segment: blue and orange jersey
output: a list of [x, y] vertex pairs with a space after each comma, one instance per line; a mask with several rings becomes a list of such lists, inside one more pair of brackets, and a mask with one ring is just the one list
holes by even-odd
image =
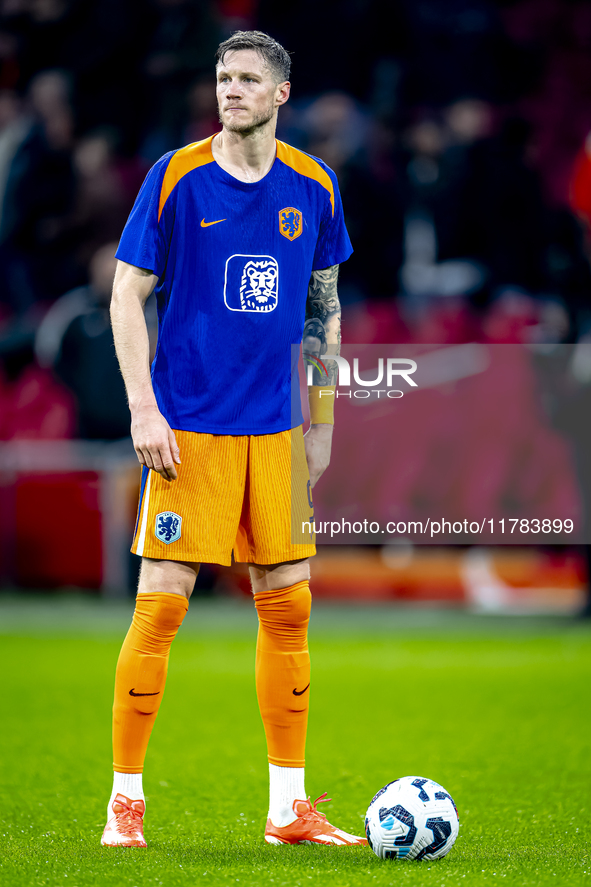
[[321, 161], [278, 141], [275, 162], [263, 180], [248, 184], [233, 177], [216, 163], [211, 150], [212, 137], [163, 156], [148, 173], [123, 232], [116, 256], [122, 261], [151, 271], [159, 278], [156, 290], [159, 323], [158, 344], [152, 367], [152, 382], [159, 407], [172, 428], [215, 434], [251, 434], [276, 433], [302, 424], [301, 407], [292, 405], [291, 380], [295, 371], [293, 346], [302, 340], [306, 299], [311, 272], [344, 262], [353, 251], [345, 226], [336, 175]]

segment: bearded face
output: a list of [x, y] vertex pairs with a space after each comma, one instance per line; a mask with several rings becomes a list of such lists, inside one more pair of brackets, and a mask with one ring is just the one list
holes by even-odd
[[289, 93], [289, 84], [278, 84], [262, 57], [254, 50], [238, 50], [231, 52], [227, 52], [222, 63], [218, 65], [216, 72], [217, 80], [216, 92], [220, 122], [227, 131], [247, 135], [262, 129], [275, 117], [279, 106], [285, 101]]
[[240, 119], [240, 116], [229, 114], [225, 114], [221, 108], [219, 111], [219, 119], [221, 124], [230, 132], [236, 133], [249, 134], [264, 126], [273, 118], [275, 111], [273, 104], [270, 102], [267, 108], [259, 111], [251, 112], [250, 119]]

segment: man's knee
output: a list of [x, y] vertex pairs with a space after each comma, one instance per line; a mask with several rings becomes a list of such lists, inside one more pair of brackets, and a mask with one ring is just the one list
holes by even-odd
[[255, 592], [254, 600], [259, 620], [259, 631], [257, 646], [259, 652], [297, 653], [307, 651], [307, 633], [311, 607], [311, 596], [308, 581], [302, 581], [285, 588]]
[[252, 564], [249, 569], [253, 593], [282, 589], [310, 579], [310, 558], [271, 565], [264, 565]]
[[138, 594], [158, 592], [166, 592], [181, 595], [188, 599], [191, 597], [200, 565], [199, 563], [180, 562], [169, 560], [159, 560], [143, 557], [138, 585]]

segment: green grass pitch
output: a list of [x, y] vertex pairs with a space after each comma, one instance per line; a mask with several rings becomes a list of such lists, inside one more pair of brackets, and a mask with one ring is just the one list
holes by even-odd
[[107, 849], [99, 845], [110, 788], [110, 719], [114, 666], [132, 606], [63, 596], [53, 599], [0, 597], [0, 768], [0, 885], [38, 887], [244, 885], [356, 887], [360, 885], [591, 885], [589, 847], [591, 772], [591, 633], [589, 626], [569, 619], [480, 617], [457, 613], [362, 607], [316, 607], [311, 636], [313, 664], [307, 788], [313, 799], [327, 789], [333, 801], [321, 808], [336, 825], [361, 834], [365, 809], [377, 789], [398, 776], [417, 774], [442, 782], [458, 804], [461, 826], [457, 843], [445, 860], [423, 863], [379, 861], [368, 848], [269, 847], [262, 840], [267, 800], [267, 768], [263, 733], [256, 704], [253, 668], [256, 619], [249, 602], [194, 601], [172, 652], [167, 689], [151, 744], [145, 774], [147, 851]]

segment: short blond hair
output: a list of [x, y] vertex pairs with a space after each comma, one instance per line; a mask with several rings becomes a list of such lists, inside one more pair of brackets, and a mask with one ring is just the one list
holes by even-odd
[[256, 51], [262, 58], [278, 82], [289, 81], [291, 66], [291, 57], [284, 47], [266, 33], [257, 30], [249, 31], [238, 31], [233, 33], [231, 37], [221, 43], [216, 52], [216, 65], [223, 64], [226, 53], [231, 51], [248, 50]]

